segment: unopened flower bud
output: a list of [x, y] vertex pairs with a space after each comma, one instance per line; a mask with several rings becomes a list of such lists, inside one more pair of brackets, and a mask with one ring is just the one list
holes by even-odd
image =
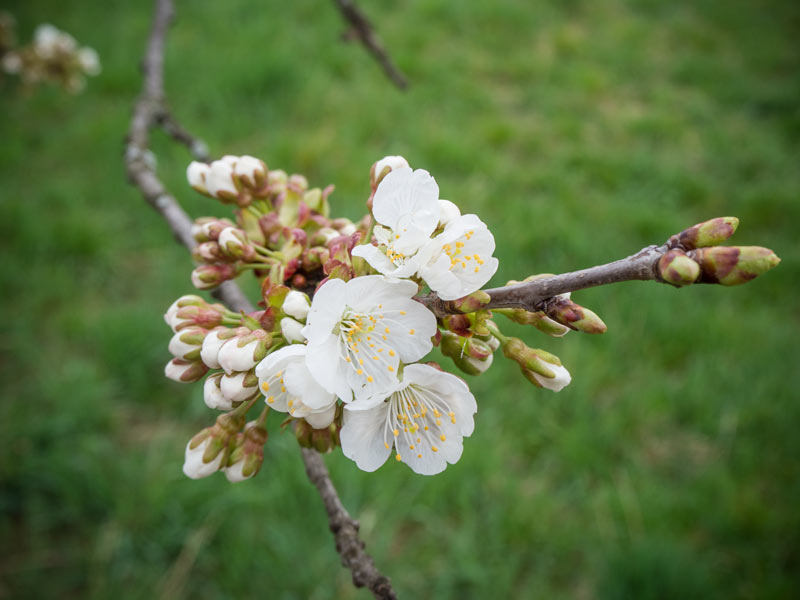
[[291, 290], [286, 296], [283, 303], [282, 309], [284, 313], [300, 321], [305, 321], [310, 309], [310, 301], [307, 295], [296, 290]]
[[[677, 235], [677, 241], [683, 249], [688, 250], [704, 247], [717, 246], [732, 236], [738, 227], [739, 221], [736, 217], [720, 217], [697, 224], [683, 231]], [[673, 242], [672, 238], [669, 242]]]
[[175, 357], [190, 361], [199, 360], [201, 347], [208, 332], [208, 330], [197, 326], [193, 326], [182, 329], [174, 334], [169, 343], [168, 348], [171, 354]]
[[209, 368], [216, 369], [221, 368], [218, 358], [219, 352], [221, 348], [228, 340], [236, 335], [238, 330], [225, 327], [217, 327], [210, 331], [203, 341], [200, 353], [200, 358]]
[[556, 337], [562, 337], [571, 330], [568, 327], [556, 322], [541, 311], [532, 312], [521, 309], [500, 309], [496, 311], [502, 314], [514, 322], [525, 325], [532, 325], [544, 333]]
[[478, 375], [486, 371], [493, 362], [493, 348], [487, 342], [474, 338], [466, 338], [446, 331], [441, 334], [440, 348], [443, 354], [451, 358], [458, 368], [469, 375]]
[[175, 321], [176, 325], [172, 328], [175, 332], [194, 325], [207, 329], [211, 329], [219, 325], [222, 320], [222, 314], [219, 310], [215, 309], [214, 305], [203, 304], [206, 306], [186, 306], [179, 309], [175, 316]]
[[238, 157], [234, 171], [236, 176], [243, 185], [249, 188], [253, 191], [258, 192], [264, 189], [267, 183], [268, 170], [264, 161], [254, 157], [245, 155]]
[[272, 344], [271, 334], [262, 329], [251, 331], [245, 327], [237, 329], [237, 334], [226, 341], [219, 350], [217, 358], [220, 366], [228, 373], [250, 370], [265, 357], [269, 348]]
[[268, 437], [268, 431], [262, 426], [253, 421], [246, 425], [243, 433], [238, 435], [228, 459], [227, 464], [223, 469], [227, 479], [233, 483], [240, 482], [253, 477], [258, 473], [263, 462], [263, 449]]
[[230, 260], [223, 252], [219, 244], [213, 241], [207, 241], [199, 244], [192, 250], [192, 257], [196, 262], [210, 264]]
[[503, 352], [506, 357], [516, 361], [520, 366], [522, 373], [533, 384], [558, 392], [571, 382], [571, 377], [569, 373], [557, 357], [543, 350], [530, 348], [517, 338], [508, 338], [503, 344]]
[[297, 193], [301, 194], [308, 190], [309, 185], [306, 177], [300, 174], [292, 174], [288, 179], [287, 184], [287, 188], [291, 189]]
[[175, 331], [187, 320], [184, 319], [179, 319], [177, 315], [181, 308], [192, 306], [207, 307], [207, 303], [202, 297], [195, 295], [183, 295], [171, 304], [164, 315], [164, 319], [168, 326]]
[[222, 252], [226, 255], [234, 259], [240, 259], [249, 262], [256, 254], [255, 250], [251, 245], [245, 232], [240, 229], [233, 227], [229, 227], [221, 231], [218, 242]]
[[269, 170], [267, 177], [270, 194], [275, 198], [286, 191], [288, 182], [288, 176], [286, 172], [282, 170]]
[[232, 279], [238, 274], [237, 268], [233, 265], [229, 264], [214, 264], [212, 265], [201, 265], [197, 267], [192, 271], [191, 280], [195, 287], [202, 290], [212, 289], [218, 286], [225, 281]]
[[200, 226], [197, 234], [194, 234], [195, 238], [198, 242], [207, 241], [217, 241], [222, 231], [229, 227], [235, 227], [234, 223], [227, 219], [219, 219], [212, 217], [207, 217], [202, 219], [198, 219], [195, 223]]
[[480, 310], [491, 301], [491, 296], [483, 290], [478, 290], [462, 298], [446, 302], [446, 305], [449, 310], [453, 310], [463, 314], [470, 313]]
[[200, 360], [191, 361], [178, 358], [174, 358], [165, 365], [165, 376], [174, 381], [181, 383], [191, 383], [197, 381], [203, 377], [208, 370], [207, 366]]
[[330, 258], [330, 252], [326, 247], [316, 246], [305, 250], [302, 256], [301, 263], [303, 269], [307, 272], [312, 272], [322, 267]]
[[780, 259], [771, 249], [754, 246], [731, 247], [715, 246], [717, 247], [702, 248], [692, 251], [690, 255], [699, 263], [701, 270], [700, 283], [716, 283], [728, 286], [743, 284], [768, 271], [780, 263]]
[[458, 219], [461, 215], [460, 208], [449, 200], [439, 199], [438, 202], [440, 210], [439, 223], [440, 226], [445, 226], [449, 223]]
[[559, 323], [575, 330], [590, 334], [599, 334], [607, 332], [606, 324], [592, 311], [575, 303], [565, 295], [561, 295], [551, 299], [547, 303], [545, 311], [548, 316]]
[[306, 341], [303, 331], [304, 325], [296, 320], [289, 317], [281, 318], [280, 325], [281, 333], [284, 338], [289, 344], [296, 343], [302, 343]]
[[230, 443], [242, 426], [244, 421], [244, 416], [232, 416], [228, 414], [218, 416], [216, 424], [201, 431], [190, 440], [186, 447], [183, 471], [190, 478], [197, 479], [209, 476], [226, 465], [230, 450]]
[[239, 191], [236, 186], [234, 175], [234, 169], [230, 161], [223, 157], [223, 159], [214, 161], [210, 164], [209, 169], [205, 176], [205, 181], [208, 194], [219, 199], [224, 202], [228, 203], [237, 201], [239, 197]]
[[204, 383], [203, 398], [206, 405], [212, 409], [227, 411], [233, 408], [232, 402], [226, 398], [223, 394], [220, 386], [223, 373], [214, 373], [206, 378]]
[[659, 260], [657, 268], [661, 276], [665, 282], [677, 287], [682, 287], [694, 283], [700, 275], [700, 266], [682, 251], [677, 249], [673, 249], [666, 252]]
[[370, 184], [373, 191], [375, 190], [386, 175], [393, 170], [400, 168], [409, 167], [408, 161], [402, 156], [396, 155], [394, 156], [387, 156], [374, 163], [370, 170]]
[[227, 373], [222, 376], [220, 380], [220, 389], [224, 398], [232, 403], [242, 402], [250, 399], [258, 394], [258, 379], [255, 375], [254, 370], [249, 370], [251, 371]]
[[205, 163], [197, 161], [191, 162], [187, 168], [186, 174], [189, 185], [196, 191], [205, 195], [209, 195], [206, 183], [206, 179], [210, 172], [210, 166]]
[[[337, 427], [333, 422], [324, 428], [312, 428], [310, 436], [311, 445], [318, 453], [327, 453], [333, 450], [339, 444], [338, 431]], [[306, 420], [311, 416], [309, 415]]]

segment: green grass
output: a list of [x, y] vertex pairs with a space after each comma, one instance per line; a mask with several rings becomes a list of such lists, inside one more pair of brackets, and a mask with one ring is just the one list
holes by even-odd
[[[481, 217], [496, 234], [501, 265], [493, 284], [539, 272], [561, 272], [619, 258], [703, 219], [730, 214], [742, 218], [734, 243], [771, 246], [784, 260], [778, 269], [742, 288], [674, 288], [632, 282], [578, 293], [575, 300], [598, 311], [610, 328], [604, 337], [569, 335], [557, 341], [510, 325], [509, 331], [560, 355], [575, 378], [559, 395], [532, 388], [500, 355], [489, 374], [469, 381], [480, 407], [461, 462], [430, 479], [392, 462], [374, 474], [363, 473], [339, 453], [325, 458], [346, 505], [360, 519], [367, 546], [404, 598], [524, 597], [594, 599], [787, 598], [800, 583], [800, 468], [797, 283], [800, 267], [796, 230], [800, 214], [800, 52], [800, 11], [794, 2], [609, 0], [529, 3], [427, 0], [397, 3], [360, 2], [413, 86], [404, 94], [395, 90], [360, 46], [340, 43], [342, 24], [331, 3], [320, 0], [289, 3], [182, 1], [169, 39], [166, 78], [171, 105], [188, 128], [207, 140], [213, 152], [260, 155], [270, 166], [306, 174], [314, 186], [335, 183], [334, 212], [356, 219], [364, 211], [370, 163], [386, 154], [401, 154], [436, 177], [443, 195]], [[6, 80], [0, 88], [0, 297], [4, 317], [0, 326], [0, 516], [0, 598], [369, 598], [352, 587], [333, 547], [319, 499], [304, 476], [296, 443], [273, 424], [263, 471], [256, 480], [231, 487], [220, 475], [194, 483], [180, 473], [185, 441], [214, 418], [201, 401], [201, 386], [179, 386], [161, 376], [169, 333], [160, 316], [176, 296], [190, 292], [190, 259], [123, 176], [122, 141], [140, 81], [137, 66], [149, 27], [149, 2], [11, 2], [24, 40], [39, 22], [51, 22], [99, 51], [105, 71], [78, 97], [47, 88], [25, 97]], [[184, 182], [187, 151], [156, 135], [160, 175], [195, 217], [225, 210], [192, 192]]]

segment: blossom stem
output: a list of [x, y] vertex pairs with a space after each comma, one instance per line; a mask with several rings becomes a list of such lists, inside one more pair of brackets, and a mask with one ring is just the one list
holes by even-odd
[[494, 337], [504, 346], [508, 343], [509, 339], [500, 332], [496, 325], [491, 321], [486, 321], [485, 325], [493, 337]]
[[256, 426], [263, 426], [266, 421], [267, 417], [268, 414], [270, 410], [269, 406], [265, 405], [265, 406], [261, 413], [257, 419], [256, 422]]
[[227, 414], [232, 417], [242, 416], [246, 414], [259, 398], [261, 394], [256, 394], [253, 398], [244, 402], [237, 407], [232, 411]]
[[283, 260], [284, 256], [282, 252], [276, 251], [272, 251], [267, 248], [254, 243], [251, 240], [250, 244], [254, 249], [263, 254], [274, 259]]
[[376, 221], [374, 216], [370, 215], [370, 224], [364, 237], [359, 243], [359, 245], [366, 244], [370, 244], [373, 236], [373, 232], [375, 225]]

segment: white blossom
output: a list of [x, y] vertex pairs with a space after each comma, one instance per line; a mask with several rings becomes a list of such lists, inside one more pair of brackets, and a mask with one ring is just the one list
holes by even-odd
[[343, 453], [365, 471], [374, 471], [384, 463], [394, 447], [396, 460], [404, 462], [417, 473], [431, 475], [441, 472], [450, 464], [457, 462], [462, 454], [463, 438], [470, 436], [474, 428], [473, 416], [477, 410], [475, 399], [464, 382], [455, 376], [421, 363], [404, 367], [403, 378], [386, 400], [352, 403], [345, 406], [340, 437]]
[[236, 335], [227, 340], [218, 350], [217, 359], [219, 365], [226, 373], [230, 373], [251, 370], [265, 356], [266, 352], [265, 338], [268, 336], [264, 330], [249, 331], [245, 328], [240, 328], [245, 331]]
[[496, 272], [499, 262], [493, 255], [495, 247], [494, 238], [486, 226], [475, 214], [464, 215], [449, 223], [441, 234], [437, 236], [419, 253], [419, 276], [444, 300], [455, 300], [480, 289]]
[[393, 170], [385, 177], [378, 187], [373, 200], [373, 216], [379, 225], [374, 228], [374, 235], [378, 242], [378, 247], [368, 244], [357, 245], [351, 254], [361, 257], [382, 274], [397, 277], [412, 277], [420, 264], [416, 253], [430, 242], [430, 237], [438, 225], [440, 210], [438, 199], [438, 185], [428, 172], [422, 169], [414, 171], [407, 167]]
[[337, 279], [328, 280], [315, 294], [303, 333], [308, 340], [306, 363], [310, 372], [320, 385], [346, 402], [376, 396], [384, 397], [396, 386], [400, 361], [411, 363], [420, 359], [432, 349], [431, 339], [437, 328], [435, 316], [421, 304], [411, 299], [417, 291], [417, 285], [409, 281], [388, 279], [379, 275], [356, 277], [347, 282]]
[[292, 416], [306, 419], [313, 428], [321, 428], [330, 424], [334, 418], [337, 398], [335, 394], [328, 392], [316, 382], [309, 370], [305, 360], [307, 349], [304, 345], [294, 344], [270, 353], [256, 368], [260, 391], [264, 395], [267, 406], [276, 411], [288, 413]]

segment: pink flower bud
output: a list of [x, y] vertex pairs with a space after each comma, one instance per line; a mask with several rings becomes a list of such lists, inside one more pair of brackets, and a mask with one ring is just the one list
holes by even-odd
[[189, 383], [197, 381], [203, 377], [208, 370], [206, 366], [203, 362], [198, 360], [194, 361], [189, 361], [177, 358], [173, 358], [165, 367], [165, 376], [177, 382], [184, 383]]
[[215, 288], [225, 281], [232, 279], [238, 274], [235, 266], [228, 264], [216, 264], [212, 265], [201, 265], [195, 268], [192, 273], [191, 278], [193, 284], [196, 288], [204, 290]]

